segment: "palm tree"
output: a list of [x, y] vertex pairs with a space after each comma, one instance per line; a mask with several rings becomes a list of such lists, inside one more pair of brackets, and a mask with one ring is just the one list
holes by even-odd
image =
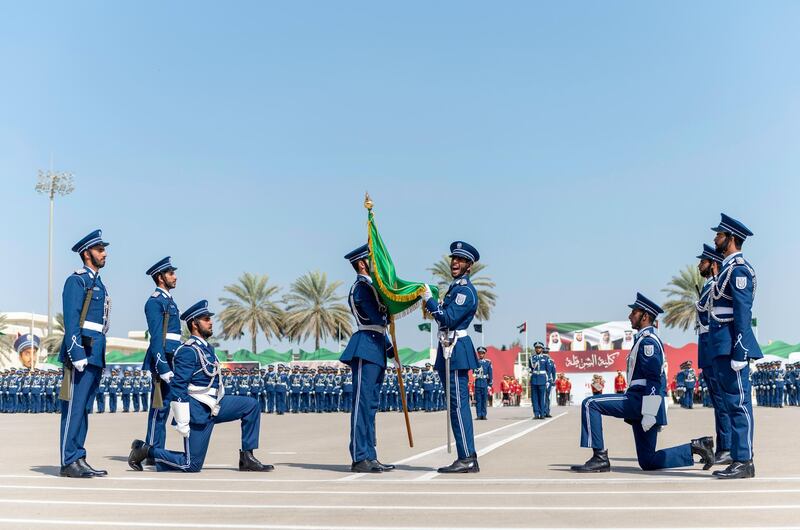
[[224, 297], [218, 298], [224, 307], [218, 318], [222, 323], [222, 331], [220, 335], [222, 339], [241, 338], [246, 331], [250, 334], [253, 353], [257, 353], [257, 336], [260, 330], [268, 341], [272, 338], [280, 339], [283, 334], [283, 323], [284, 313], [278, 302], [272, 299], [280, 290], [279, 286], [268, 285], [268, 275], [257, 275], [245, 272], [239, 279], [239, 283], [225, 286], [224, 291], [233, 295], [233, 298]]
[[665, 315], [664, 322], [667, 327], [678, 328], [684, 331], [695, 325], [696, 313], [696, 308], [695, 304], [698, 300], [704, 281], [696, 267], [690, 265], [680, 271], [679, 276], [673, 276], [669, 283], [667, 288], [661, 290], [670, 298], [664, 305]]
[[55, 354], [60, 351], [64, 335], [64, 318], [63, 313], [56, 313], [56, 323], [51, 334], [43, 338], [41, 342], [41, 348], [45, 350], [50, 354]]
[[342, 282], [338, 281], [328, 283], [326, 274], [318, 271], [310, 272], [299, 278], [291, 285], [289, 294], [284, 297], [287, 313], [285, 321], [285, 329], [287, 337], [291, 340], [299, 342], [307, 339], [313, 335], [315, 340], [315, 351], [320, 349], [320, 341], [332, 337], [346, 338], [351, 335], [350, 313], [347, 305], [339, 302], [345, 298], [336, 294], [336, 290], [341, 286]]
[[[475, 287], [478, 294], [478, 308], [475, 316], [481, 321], [485, 321], [489, 320], [491, 312], [496, 304], [496, 295], [492, 290], [497, 285], [487, 276], [479, 276], [478, 274], [487, 267], [484, 263], [479, 262], [473, 264], [471, 268], [470, 280]], [[437, 282], [442, 297], [443, 297], [452, 280], [450, 268], [450, 258], [445, 255], [428, 270], [432, 273]]]

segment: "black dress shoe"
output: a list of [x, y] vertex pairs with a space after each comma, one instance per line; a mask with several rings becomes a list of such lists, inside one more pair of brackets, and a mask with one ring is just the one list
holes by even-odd
[[586, 462], [582, 465], [575, 465], [570, 468], [572, 471], [580, 473], [587, 473], [610, 472], [610, 461], [608, 457], [608, 453], [606, 449], [601, 450], [597, 449], [594, 449], [593, 456]]
[[99, 470], [94, 468], [86, 462], [85, 457], [77, 460], [78, 464], [88, 470], [96, 476], [107, 476], [108, 472], [105, 470]]
[[543, 417], [547, 418], [552, 418], [552, 415], [548, 414]]
[[60, 471], [60, 477], [77, 478], [91, 478], [95, 476], [90, 470], [82, 466], [76, 461], [66, 466], [61, 466]]
[[478, 465], [477, 455], [474, 454], [469, 457], [455, 460], [451, 465], [437, 469], [437, 473], [441, 473], [449, 474], [456, 473], [476, 473], [480, 471], [479, 464]]
[[144, 441], [136, 439], [132, 443], [131, 450], [127, 461], [130, 468], [136, 471], [142, 471], [143, 469], [142, 463], [147, 457], [148, 452], [150, 448]]
[[700, 462], [703, 463], [703, 469], [708, 470], [714, 465], [715, 461], [713, 446], [713, 440], [709, 437], [703, 437], [705, 438], [694, 439], [690, 441], [691, 450], [691, 454], [700, 456]]
[[374, 465], [376, 465], [382, 469], [382, 471], [389, 471], [393, 470], [397, 467], [396, 466], [392, 464], [384, 464], [379, 461], [377, 459], [372, 461]]
[[715, 453], [715, 465], [729, 465], [733, 463], [732, 457], [731, 456], [730, 451], [726, 450], [722, 450]]
[[382, 467], [376, 461], [372, 460], [364, 460], [357, 462], [353, 462], [351, 465], [351, 471], [357, 473], [382, 473], [383, 471]]
[[239, 471], [269, 472], [274, 470], [274, 465], [262, 464], [253, 454], [252, 450], [239, 451]]
[[144, 462], [145, 465], [150, 466], [155, 466], [155, 459], [151, 457], [147, 457]]
[[751, 478], [755, 477], [755, 468], [752, 460], [741, 462], [734, 461], [724, 470], [713, 471], [713, 475], [721, 479], [728, 479]]

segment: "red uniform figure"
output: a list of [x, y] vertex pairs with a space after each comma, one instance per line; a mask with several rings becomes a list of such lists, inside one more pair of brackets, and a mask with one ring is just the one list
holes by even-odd
[[618, 371], [614, 383], [615, 389], [615, 393], [620, 394], [624, 394], [627, 387], [625, 376], [623, 375], [621, 371]]

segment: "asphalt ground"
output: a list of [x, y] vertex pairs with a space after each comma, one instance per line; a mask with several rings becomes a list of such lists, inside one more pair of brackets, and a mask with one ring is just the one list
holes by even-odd
[[[409, 448], [401, 413], [381, 413], [378, 417], [378, 453], [382, 462], [399, 464], [397, 470], [379, 475], [356, 475], [349, 472], [347, 414], [312, 414], [262, 415], [260, 460], [277, 465], [273, 473], [239, 473], [237, 469], [240, 436], [238, 422], [215, 427], [205, 468], [200, 474], [133, 472], [125, 463], [131, 441], [144, 435], [146, 416], [142, 413], [92, 415], [87, 446], [90, 464], [110, 470], [108, 478], [72, 479], [58, 477], [58, 415], [0, 415], [0, 525], [4, 528], [41, 528], [81, 526], [87, 528], [236, 528], [271, 529], [584, 528], [751, 528], [800, 527], [800, 408], [756, 409], [756, 479], [721, 481], [699, 467], [646, 472], [638, 469], [630, 427], [613, 417], [605, 420], [606, 441], [613, 467], [611, 474], [579, 475], [567, 471], [569, 465], [586, 461], [591, 451], [579, 447], [580, 418], [576, 407], [554, 407], [552, 420], [531, 420], [529, 407], [490, 408], [488, 421], [475, 422], [481, 473], [466, 475], [438, 475], [434, 469], [455, 459], [445, 451], [445, 413], [411, 413], [415, 447]], [[670, 424], [660, 435], [659, 448], [713, 433], [712, 410], [670, 408]], [[170, 428], [167, 448], [180, 448], [179, 436]]]

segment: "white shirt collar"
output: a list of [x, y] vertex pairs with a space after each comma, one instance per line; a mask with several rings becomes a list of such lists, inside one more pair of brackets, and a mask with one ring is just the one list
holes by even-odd
[[200, 337], [195, 335], [193, 335], [190, 337], [196, 340], [205, 346], [209, 346], [208, 345], [207, 341]]
[[84, 265], [84, 268], [88, 273], [90, 277], [90, 278], [94, 279], [95, 275], [98, 275], [91, 268], [86, 265]]
[[742, 255], [742, 251], [738, 251], [724, 258], [722, 264], [723, 268], [725, 266], [731, 261], [737, 257]]
[[170, 292], [166, 290], [161, 288], [162, 287], [156, 287], [156, 289], [164, 293], [168, 298], [172, 298]]
[[371, 284], [372, 282], [372, 280], [370, 276], [368, 275], [358, 274], [359, 277], [363, 278]]

